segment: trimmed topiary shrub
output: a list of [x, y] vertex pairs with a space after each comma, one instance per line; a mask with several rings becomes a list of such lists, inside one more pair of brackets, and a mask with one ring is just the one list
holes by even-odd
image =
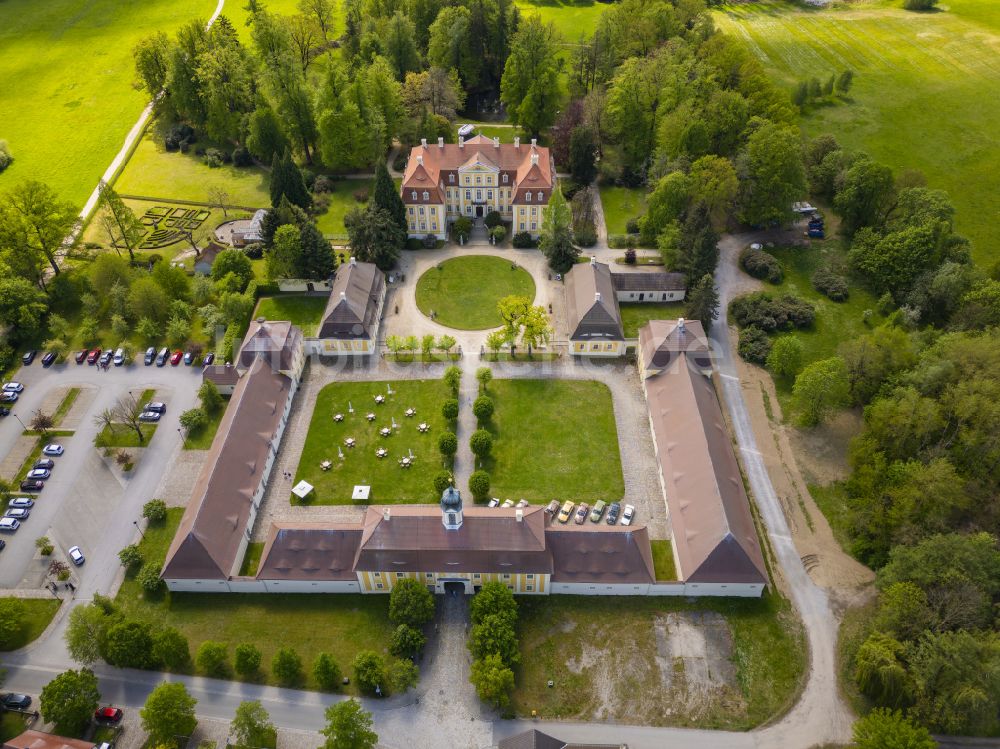
[[500, 213], [496, 211], [491, 211], [484, 217], [484, 223], [486, 227], [493, 228], [502, 224], [502, 217]]
[[483, 470], [477, 470], [470, 475], [469, 482], [469, 489], [475, 500], [480, 502], [485, 501], [488, 496], [490, 489], [490, 474]]
[[472, 229], [472, 221], [468, 218], [463, 216], [456, 219], [452, 225], [453, 241], [464, 241], [468, 239]]
[[442, 406], [442, 414], [446, 419], [453, 420], [458, 417], [459, 409], [459, 403], [457, 399], [452, 398], [445, 401]]
[[741, 329], [739, 333], [738, 353], [745, 361], [764, 366], [771, 351], [772, 343], [766, 332], [760, 328], [752, 326]]
[[532, 248], [536, 246], [536, 241], [532, 238], [531, 234], [525, 231], [514, 233], [512, 240], [512, 244], [514, 248], [523, 249]]
[[245, 246], [242, 251], [249, 258], [254, 260], [263, 258], [264, 252], [264, 245], [261, 243], [252, 243]]
[[441, 471], [434, 477], [434, 489], [437, 496], [442, 495], [453, 483], [453, 475], [448, 471]]
[[486, 395], [481, 395], [475, 399], [473, 406], [473, 412], [480, 423], [485, 422], [490, 419], [494, 412], [494, 404], [493, 399]]
[[639, 217], [631, 217], [626, 222], [626, 234], [639, 234], [640, 232]]
[[783, 279], [783, 270], [777, 259], [772, 255], [762, 250], [747, 247], [741, 253], [739, 259], [741, 268], [754, 278], [766, 280], [775, 284], [781, 283]]
[[446, 432], [440, 435], [438, 444], [440, 453], [445, 456], [453, 456], [457, 450], [458, 443], [456, 434], [452, 432]]
[[492, 433], [484, 429], [478, 429], [470, 436], [470, 449], [477, 457], [482, 458], [488, 457], [492, 449], [493, 441]]

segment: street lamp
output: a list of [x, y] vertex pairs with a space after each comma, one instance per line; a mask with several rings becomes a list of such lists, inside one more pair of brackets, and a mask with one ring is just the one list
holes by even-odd
[[140, 534], [143, 540], [145, 540], [145, 538], [144, 534], [137, 521], [135, 519], [132, 524], [136, 527]]
[[11, 415], [13, 415], [21, 425], [24, 430], [28, 432], [28, 428], [24, 423], [16, 414], [11, 411]]

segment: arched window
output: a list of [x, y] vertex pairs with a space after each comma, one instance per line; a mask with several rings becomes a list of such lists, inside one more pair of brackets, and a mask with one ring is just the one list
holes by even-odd
[[537, 195], [537, 198], [538, 202], [543, 202], [543, 192], [541, 191], [539, 191]]
[[411, 199], [413, 200], [417, 200], [417, 193], [416, 191], [412, 191], [411, 194]]
[[[429, 198], [429, 193], [426, 191], [424, 191], [422, 196], [424, 201], [427, 201]], [[541, 194], [542, 193], [538, 194], [541, 195]]]
[[526, 195], [526, 202], [531, 202], [532, 198], [532, 196], [530, 192], [527, 192]]
[[454, 173], [450, 173], [449, 176], [449, 181], [450, 183], [454, 183], [455, 181], [455, 177]]
[[504, 173], [502, 178], [504, 183], [508, 183], [508, 174]]

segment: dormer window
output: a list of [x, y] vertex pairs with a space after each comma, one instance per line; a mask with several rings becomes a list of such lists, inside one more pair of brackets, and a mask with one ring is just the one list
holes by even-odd
[[449, 181], [450, 183], [454, 183], [455, 181], [455, 177], [454, 173], [450, 173], [452, 174], [449, 174]]
[[411, 199], [413, 200], [417, 200], [417, 193], [416, 191], [412, 191], [411, 194]]
[[538, 202], [543, 202], [543, 192], [539, 191], [537, 195], [537, 198]]
[[[424, 191], [422, 196], [424, 201], [427, 201], [429, 198], [429, 193], [426, 191]], [[541, 195], [541, 193], [538, 194]]]
[[509, 175], [505, 173], [502, 177], [503, 183], [508, 183], [508, 179]]
[[530, 192], [527, 192], [526, 195], [526, 202], [531, 202], [532, 198], [532, 196]]

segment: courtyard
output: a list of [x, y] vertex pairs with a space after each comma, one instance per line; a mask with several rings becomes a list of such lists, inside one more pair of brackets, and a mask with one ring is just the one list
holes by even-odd
[[445, 260], [422, 274], [416, 285], [416, 304], [420, 311], [441, 325], [462, 330], [481, 330], [500, 326], [502, 322], [497, 311], [497, 300], [509, 295], [523, 296], [533, 300], [535, 296], [535, 283], [530, 273], [519, 267], [516, 263], [501, 257], [481, 255], [465, 255]]
[[[303, 501], [293, 495], [292, 503], [309, 505], [409, 503], [432, 502], [437, 500], [433, 487], [433, 477], [445, 468], [438, 447], [438, 435], [452, 428], [442, 415], [442, 403], [453, 395], [442, 380], [402, 380], [398, 381], [337, 382], [325, 386], [318, 393], [301, 456], [293, 483], [304, 480], [315, 488]], [[351, 500], [355, 485], [371, 486], [369, 497], [362, 503]], [[387, 451], [383, 458], [377, 455], [379, 449]], [[404, 460], [411, 460], [407, 466], [399, 464]], [[376, 403], [376, 395], [384, 400]], [[405, 415], [412, 408], [413, 416]]]
[[534, 503], [546, 503], [554, 499], [593, 503], [600, 498], [608, 502], [620, 500], [625, 492], [616, 424], [610, 389], [605, 383], [583, 380], [531, 379], [497, 380], [488, 383], [487, 394], [495, 400], [496, 411], [486, 427], [495, 436], [492, 456], [483, 462], [483, 468], [491, 474], [491, 493], [499, 498], [526, 499]]

